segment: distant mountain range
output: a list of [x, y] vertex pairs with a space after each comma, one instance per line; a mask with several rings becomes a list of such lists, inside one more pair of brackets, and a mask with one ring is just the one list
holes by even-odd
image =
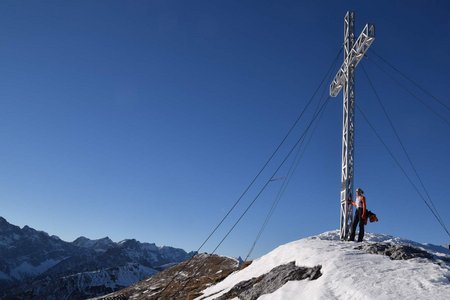
[[152, 243], [142, 243], [133, 239], [129, 239], [116, 243], [107, 237], [96, 240], [91, 240], [85, 237], [80, 237], [72, 242], [66, 242], [55, 236], [51, 236], [45, 232], [36, 230], [28, 226], [21, 228], [7, 222], [4, 218], [0, 217], [0, 299], [79, 299], [103, 295], [131, 285], [166, 268], [189, 258], [196, 253], [188, 253], [181, 249], [165, 246], [159, 247]]

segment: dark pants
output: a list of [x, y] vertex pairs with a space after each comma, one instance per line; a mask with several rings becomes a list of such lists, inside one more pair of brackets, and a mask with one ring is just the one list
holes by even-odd
[[356, 228], [359, 222], [359, 229], [358, 242], [360, 242], [363, 240], [364, 234], [364, 221], [362, 217], [363, 209], [364, 208], [357, 208], [357, 211], [356, 209], [354, 219], [353, 221], [351, 234], [349, 239], [350, 241], [354, 241], [356, 232]]

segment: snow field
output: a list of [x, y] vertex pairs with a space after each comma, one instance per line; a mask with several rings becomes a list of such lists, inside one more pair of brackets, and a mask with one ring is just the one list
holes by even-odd
[[[450, 299], [450, 268], [448, 263], [440, 265], [426, 259], [392, 260], [387, 256], [375, 254], [368, 254], [363, 251], [354, 249], [358, 244], [354, 242], [340, 242], [337, 230], [312, 237], [303, 239], [280, 246], [269, 253], [254, 261], [250, 266], [229, 276], [221, 282], [204, 290], [204, 296], [197, 298], [213, 299], [225, 293], [238, 283], [266, 273], [276, 266], [295, 261], [297, 266], [312, 267], [316, 265], [322, 265], [322, 276], [316, 280], [290, 281], [272, 294], [262, 295], [259, 299], [345, 299], [431, 299], [436, 300]], [[366, 242], [387, 241], [398, 244], [408, 244], [414, 246], [419, 246], [437, 256], [448, 255], [445, 248], [420, 244], [384, 235], [374, 234], [367, 234]]]

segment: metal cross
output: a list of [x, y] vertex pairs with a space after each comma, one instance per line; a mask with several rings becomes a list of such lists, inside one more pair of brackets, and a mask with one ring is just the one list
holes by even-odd
[[351, 203], [352, 197], [354, 170], [354, 132], [355, 128], [354, 123], [355, 95], [354, 85], [355, 81], [354, 72], [356, 67], [363, 57], [375, 38], [375, 27], [371, 24], [366, 24], [362, 32], [355, 42], [354, 28], [355, 12], [348, 11], [345, 16], [344, 29], [344, 62], [330, 85], [330, 96], [336, 97], [343, 87], [343, 125], [342, 148], [342, 167], [340, 205], [340, 236], [341, 240], [347, 240], [352, 222], [353, 218], [353, 208]]

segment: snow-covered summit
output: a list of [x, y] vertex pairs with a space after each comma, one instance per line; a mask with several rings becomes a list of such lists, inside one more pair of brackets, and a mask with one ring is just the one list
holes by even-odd
[[115, 246], [115, 243], [108, 237], [106, 237], [94, 240], [89, 239], [83, 236], [81, 236], [72, 242], [73, 245], [84, 248], [89, 248], [99, 252], [104, 252], [111, 248]]
[[[398, 245], [408, 245], [422, 249], [433, 253], [436, 255], [450, 255], [450, 250], [442, 246], [430, 244], [425, 244], [402, 238], [384, 234], [373, 233], [369, 233], [365, 232], [364, 241], [369, 243], [380, 242], [390, 243]], [[314, 237], [309, 237], [313, 239], [318, 238], [324, 240], [329, 240], [340, 241], [340, 236], [338, 230], [331, 231], [325, 232]]]
[[[196, 299], [226, 299], [231, 292], [248, 287], [253, 288], [259, 284], [248, 284], [247, 281], [253, 278], [260, 278], [271, 272], [274, 268], [294, 262], [298, 266], [320, 269], [321, 275], [313, 279], [289, 281], [270, 293], [260, 293], [259, 299], [439, 299], [450, 299], [450, 251], [443, 247], [419, 243], [387, 235], [367, 233], [363, 243], [348, 242], [340, 241], [338, 231], [331, 231], [315, 236], [306, 238], [280, 246], [269, 253], [256, 260], [248, 267], [238, 272], [233, 273], [221, 282], [204, 290], [202, 295]], [[416, 253], [417, 257], [412, 255], [399, 259], [389, 255], [396, 250]]]

